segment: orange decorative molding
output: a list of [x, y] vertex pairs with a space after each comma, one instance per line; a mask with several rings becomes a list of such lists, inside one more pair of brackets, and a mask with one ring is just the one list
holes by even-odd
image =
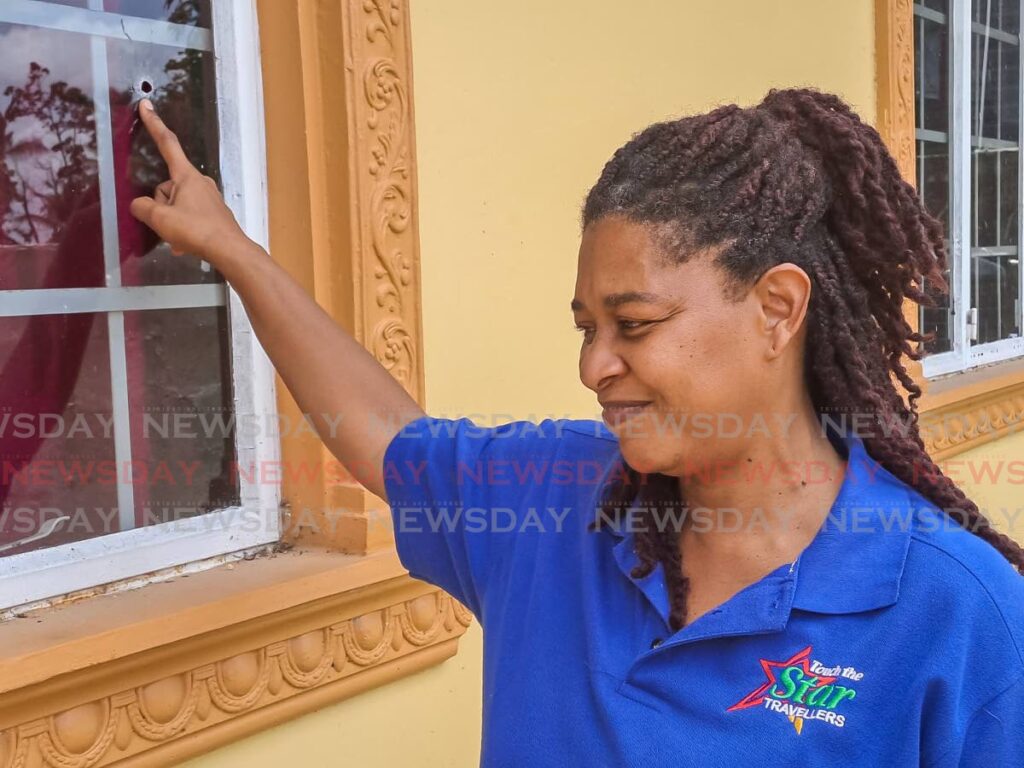
[[420, 319], [414, 290], [418, 285], [418, 243], [413, 226], [415, 206], [415, 165], [413, 160], [411, 82], [408, 46], [408, 24], [400, 4], [392, 0], [369, 0], [345, 5], [349, 12], [347, 43], [353, 60], [360, 63], [350, 74], [363, 98], [356, 98], [351, 113], [359, 140], [354, 143], [359, 171], [356, 178], [359, 199], [368, 201], [369, 215], [360, 220], [359, 272], [374, 279], [361, 281], [368, 286], [361, 309], [375, 356], [416, 397], [423, 391], [422, 368], [419, 358]]
[[[913, 9], [911, 0], [875, 0], [876, 65], [876, 127], [905, 180], [916, 188]], [[927, 385], [920, 362], [906, 359], [904, 363], [913, 379], [927, 392]], [[908, 299], [904, 305], [904, 317], [913, 329], [919, 329], [918, 305]]]
[[[267, 134], [271, 255], [314, 295], [320, 305], [361, 343], [422, 405], [424, 392], [411, 45], [408, 4], [397, 0], [257, 0], [260, 18]], [[374, 512], [381, 502], [353, 478], [334, 479], [322, 471], [315, 480], [298, 471], [286, 473], [282, 491], [286, 506], [283, 538], [291, 543], [330, 547], [357, 554], [394, 546], [386, 526], [374, 525]], [[334, 459], [316, 437], [307, 431], [282, 438], [282, 461], [291, 467], [325, 467]], [[295, 424], [303, 418], [285, 386], [279, 386], [279, 410]]]
[[876, 66], [877, 88], [877, 127], [904, 178], [911, 184], [916, 184], [914, 79], [914, 49], [912, 0], [876, 0]]
[[91, 768], [95, 766], [168, 766], [450, 657], [472, 617], [468, 610], [443, 592], [402, 576], [358, 591], [321, 600], [282, 615], [270, 614], [211, 636], [201, 635], [136, 656], [124, 657], [4, 695], [0, 736], [0, 768]]
[[923, 413], [920, 420], [921, 434], [929, 454], [937, 462], [1005, 436], [1024, 430], [1024, 384], [1018, 384], [982, 392], [955, 400], [948, 405], [931, 409]]

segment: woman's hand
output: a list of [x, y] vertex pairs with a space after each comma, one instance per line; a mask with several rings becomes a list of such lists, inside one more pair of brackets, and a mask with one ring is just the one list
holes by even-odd
[[154, 141], [169, 170], [170, 178], [157, 186], [152, 197], [140, 197], [133, 200], [130, 207], [132, 215], [155, 231], [168, 244], [175, 255], [193, 254], [218, 267], [221, 256], [248, 240], [220, 193], [214, 180], [202, 174], [187, 158], [176, 136], [157, 115], [149, 100], [143, 100], [139, 106], [140, 118]]

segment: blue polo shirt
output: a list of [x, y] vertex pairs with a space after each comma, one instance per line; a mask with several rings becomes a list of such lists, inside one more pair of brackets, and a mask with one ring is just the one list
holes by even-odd
[[847, 475], [828, 518], [803, 553], [675, 633], [669, 627], [669, 601], [661, 566], [645, 578], [632, 578], [634, 525], [591, 531], [602, 486], [621, 458], [616, 437], [600, 421], [560, 419], [482, 427], [467, 418], [453, 420], [424, 416], [401, 429], [385, 451], [384, 472], [398, 555], [412, 576], [439, 586], [468, 607], [482, 625], [484, 640], [482, 766], [491, 766], [893, 766], [1024, 766], [1024, 581], [994, 548], [961, 527], [871, 459], [859, 437], [847, 436], [836, 442], [848, 459]]

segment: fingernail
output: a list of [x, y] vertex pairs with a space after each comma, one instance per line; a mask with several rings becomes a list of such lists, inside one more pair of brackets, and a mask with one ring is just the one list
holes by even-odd
[[151, 102], [147, 99], [143, 99], [140, 104], [140, 107], [149, 111], [153, 111], [153, 106]]

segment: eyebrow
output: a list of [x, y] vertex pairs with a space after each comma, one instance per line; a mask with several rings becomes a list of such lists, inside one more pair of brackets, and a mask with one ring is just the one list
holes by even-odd
[[[604, 297], [603, 302], [604, 306], [609, 309], [618, 307], [624, 304], [633, 303], [658, 303], [662, 301], [661, 297], [648, 292], [636, 291], [629, 291], [620, 293], [610, 294]], [[585, 310], [584, 302], [574, 298], [571, 302], [571, 308], [573, 312]]]

